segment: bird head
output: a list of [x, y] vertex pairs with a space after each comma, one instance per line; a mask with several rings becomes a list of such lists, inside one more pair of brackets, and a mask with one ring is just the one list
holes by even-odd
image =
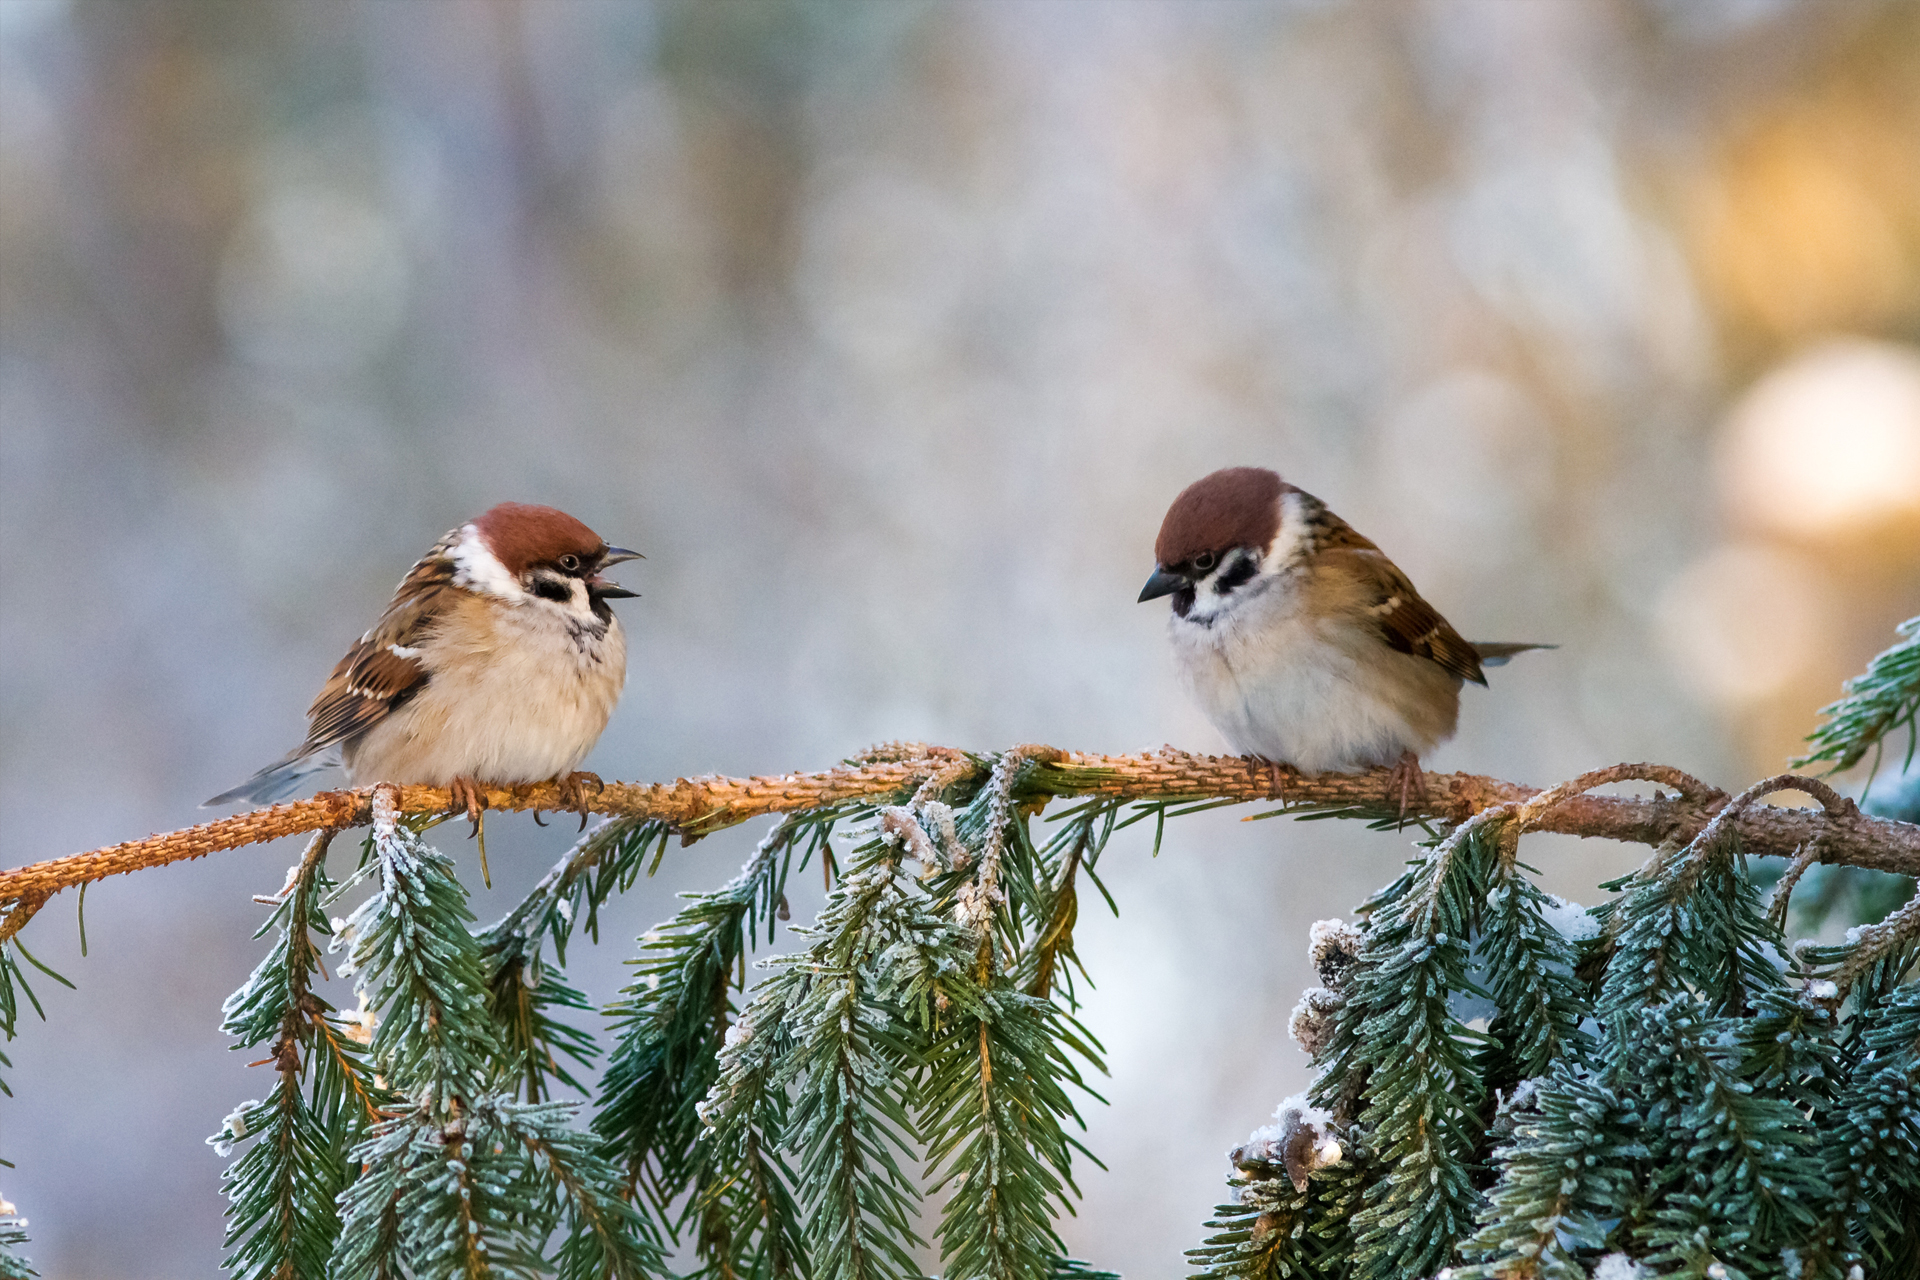
[[638, 553], [611, 545], [578, 519], [549, 506], [508, 502], [497, 505], [462, 528], [451, 553], [456, 565], [456, 584], [515, 601], [531, 598], [572, 613], [592, 616], [604, 622], [612, 618], [606, 600], [633, 597], [637, 594], [602, 576], [611, 566], [640, 557]]
[[1271, 469], [1236, 467], [1216, 471], [1183, 489], [1169, 508], [1155, 544], [1156, 567], [1139, 596], [1140, 602], [1171, 595], [1173, 611], [1183, 617], [1216, 613], [1257, 578], [1282, 526], [1282, 499], [1289, 488]]

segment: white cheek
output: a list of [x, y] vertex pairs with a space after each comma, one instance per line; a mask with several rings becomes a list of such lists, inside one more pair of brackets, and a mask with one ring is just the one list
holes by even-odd
[[521, 600], [527, 595], [514, 577], [486, 546], [473, 524], [462, 526], [459, 538], [452, 548], [451, 557], [455, 565], [454, 584], [479, 592], [510, 600]]
[[1195, 599], [1185, 615], [1187, 621], [1206, 622], [1229, 610], [1235, 603], [1233, 595], [1220, 595], [1214, 591], [1213, 584], [1220, 570], [1195, 583]]
[[585, 583], [575, 578], [571, 583], [571, 597], [568, 606], [568, 612], [583, 620], [591, 620], [595, 618], [593, 611], [591, 598]]
[[1229, 553], [1209, 574], [1194, 583], [1195, 599], [1185, 616], [1187, 620], [1205, 623], [1245, 605], [1247, 601], [1264, 591], [1267, 585], [1263, 578], [1270, 573], [1270, 557], [1259, 559], [1259, 572], [1223, 595], [1216, 588], [1221, 577], [1239, 568], [1248, 560], [1250, 552], [1237, 550]]
[[1289, 492], [1282, 497], [1280, 526], [1262, 561], [1261, 569], [1263, 574], [1273, 574], [1303, 556], [1308, 548], [1308, 523], [1302, 495], [1296, 492]]
[[[571, 623], [595, 626], [601, 625], [593, 613], [591, 597], [583, 581], [542, 570], [536, 572], [522, 598], [524, 603], [543, 611], [550, 611], [565, 616]], [[535, 588], [551, 589], [554, 584], [562, 585], [568, 593], [565, 599], [555, 599]]]

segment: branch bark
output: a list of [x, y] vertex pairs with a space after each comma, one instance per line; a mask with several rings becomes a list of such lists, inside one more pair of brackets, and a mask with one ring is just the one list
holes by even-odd
[[[1059, 752], [1037, 764], [1023, 787], [1043, 795], [1158, 800], [1282, 801], [1288, 806], [1347, 806], [1387, 817], [1398, 811], [1398, 790], [1388, 771], [1310, 776], [1256, 759], [1195, 755], [1167, 749], [1138, 756]], [[738, 778], [711, 775], [656, 784], [612, 783], [588, 801], [591, 812], [664, 821], [689, 841], [758, 816], [810, 809], [839, 801], [899, 797], [935, 777], [957, 780], [960, 752], [915, 744], [821, 772]], [[1671, 797], [1615, 797], [1541, 789], [1474, 774], [1426, 774], [1425, 793], [1409, 804], [1405, 816], [1459, 822], [1492, 805], [1541, 800], [1527, 809], [1526, 829], [1647, 844], [1694, 837], [1728, 805], [1728, 795], [1663, 765], [1622, 765], [1575, 780], [1585, 787], [1627, 778], [1665, 782], [1681, 794]], [[50, 895], [82, 883], [304, 832], [363, 825], [370, 820], [372, 788], [338, 791], [96, 850], [0, 872], [0, 922], [30, 914]], [[1749, 805], [1729, 817], [1748, 853], [1792, 858], [1819, 836], [1819, 861], [1920, 876], [1920, 825], [1874, 818], [1842, 806], [1803, 810]], [[487, 806], [502, 811], [559, 810], [567, 806], [556, 783], [487, 789]], [[445, 789], [410, 786], [399, 789], [402, 814], [445, 814], [453, 803]], [[980, 758], [971, 773], [984, 782], [993, 758]]]

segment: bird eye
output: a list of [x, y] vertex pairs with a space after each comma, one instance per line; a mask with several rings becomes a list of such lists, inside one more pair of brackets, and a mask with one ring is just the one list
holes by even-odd
[[1209, 550], [1194, 556], [1192, 560], [1193, 567], [1199, 572], [1204, 573], [1211, 571], [1217, 563], [1218, 556]]
[[571, 553], [560, 556], [558, 562], [562, 569], [570, 573], [578, 570], [581, 565], [580, 557]]

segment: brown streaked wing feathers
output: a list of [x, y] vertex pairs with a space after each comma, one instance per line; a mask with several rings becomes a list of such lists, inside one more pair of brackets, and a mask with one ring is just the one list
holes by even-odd
[[1351, 535], [1366, 548], [1328, 550], [1324, 556], [1345, 560], [1350, 568], [1367, 583], [1371, 615], [1388, 645], [1398, 651], [1431, 660], [1459, 678], [1485, 685], [1478, 653], [1416, 590], [1403, 572], [1362, 537]]
[[416, 648], [442, 613], [452, 605], [457, 589], [452, 584], [454, 566], [446, 554], [456, 536], [456, 530], [413, 567], [397, 589], [394, 600], [372, 631], [351, 646], [309, 708], [310, 723], [306, 746], [308, 752], [320, 751], [364, 733], [425, 686], [430, 675], [418, 660], [392, 650]]

